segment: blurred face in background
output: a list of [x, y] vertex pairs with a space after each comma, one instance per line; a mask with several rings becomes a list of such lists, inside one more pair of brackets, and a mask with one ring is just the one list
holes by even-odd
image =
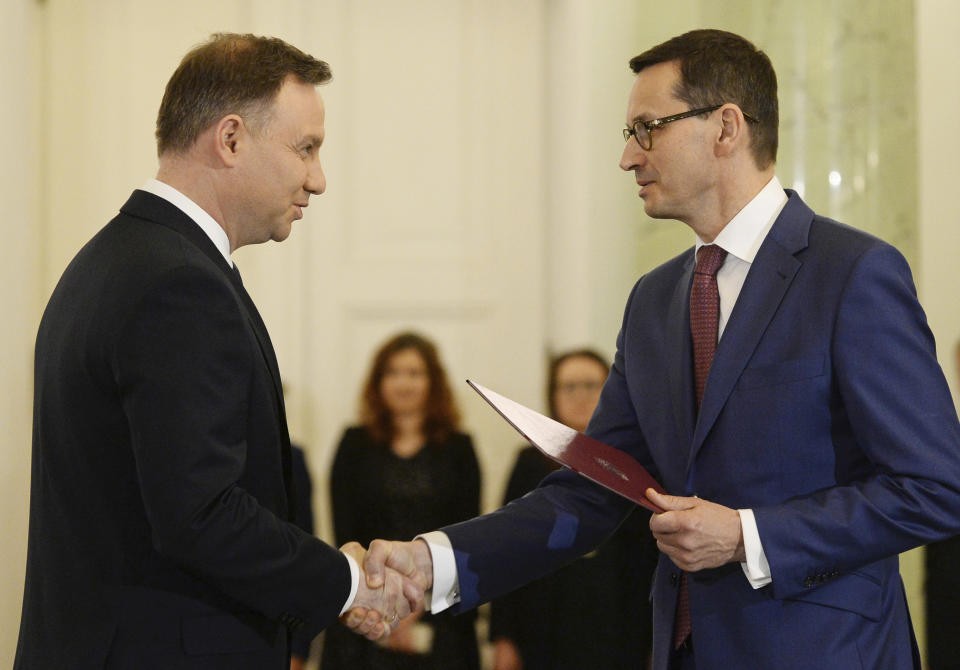
[[430, 381], [426, 363], [418, 351], [414, 349], [404, 349], [390, 356], [380, 384], [380, 391], [384, 403], [391, 413], [395, 415], [401, 414], [424, 413], [430, 389]]
[[557, 381], [553, 399], [558, 421], [578, 431], [584, 431], [598, 402], [601, 390], [607, 376], [607, 369], [591, 357], [575, 356], [563, 361], [557, 369], [556, 376]]

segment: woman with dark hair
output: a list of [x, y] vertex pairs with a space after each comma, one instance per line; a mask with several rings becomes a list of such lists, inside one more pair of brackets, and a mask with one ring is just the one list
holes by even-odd
[[[492, 603], [490, 638], [494, 643], [494, 670], [578, 670], [582, 669], [641, 670], [646, 667], [651, 647], [652, 613], [647, 597], [658, 551], [648, 526], [650, 514], [638, 508], [597, 551], [546, 577]], [[603, 357], [593, 350], [581, 349], [554, 356], [549, 367], [547, 396], [551, 417], [579, 431], [584, 431], [597, 404], [609, 367]], [[520, 451], [508, 484], [503, 504], [527, 494], [559, 466], [530, 445]]]
[[[479, 468], [470, 437], [458, 431], [459, 415], [434, 343], [416, 333], [400, 333], [389, 340], [377, 351], [361, 397], [361, 425], [348, 428], [341, 439], [332, 468], [331, 483], [334, 529], [338, 545], [355, 539], [366, 547], [374, 538], [409, 540], [420, 532], [471, 518], [479, 514], [480, 482]], [[326, 632], [321, 667], [325, 670], [478, 670], [479, 657], [473, 612], [458, 616], [416, 614], [403, 621], [384, 643], [372, 643], [337, 624]]]

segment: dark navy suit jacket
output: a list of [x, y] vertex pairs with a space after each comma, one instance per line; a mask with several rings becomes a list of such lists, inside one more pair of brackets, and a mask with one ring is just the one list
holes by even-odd
[[335, 620], [351, 588], [346, 557], [293, 525], [290, 449], [276, 359], [264, 324], [236, 275], [203, 231], [174, 205], [152, 194], [136, 190], [115, 218], [80, 251], [64, 273], [47, 306], [37, 336], [30, 524], [26, 580], [16, 670], [55, 668], [281, 670], [288, 664], [288, 628], [321, 629]]
[[[960, 531], [960, 426], [906, 262], [893, 247], [862, 232], [816, 215], [790, 190], [789, 199], [758, 252], [718, 346], [698, 416], [694, 398], [688, 301], [694, 260], [692, 248], [640, 278], [629, 297], [612, 370], [587, 433], [633, 455], [674, 495], [695, 495], [734, 508], [752, 508], [774, 581], [762, 589], [751, 588], [738, 563], [690, 574], [689, 584], [694, 646], [699, 670], [886, 669], [920, 668], [896, 554]], [[463, 609], [473, 607], [538, 576], [595, 546], [619, 524], [629, 505], [569, 471], [557, 473], [524, 499], [480, 519], [446, 528], [456, 555]], [[661, 554], [653, 588], [655, 669], [666, 670], [680, 570]]]

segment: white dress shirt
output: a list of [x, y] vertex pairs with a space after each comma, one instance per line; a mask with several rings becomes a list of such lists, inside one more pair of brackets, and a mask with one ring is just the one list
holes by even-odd
[[[720, 299], [720, 314], [718, 328], [718, 340], [722, 335], [756, 254], [788, 199], [778, 179], [774, 176], [767, 184], [722, 230], [713, 243], [729, 252], [717, 275], [718, 288]], [[455, 559], [449, 538], [441, 530], [419, 535], [430, 547], [434, 567], [432, 600], [429, 606], [430, 612], [440, 612], [459, 601], [459, 587]], [[743, 533], [746, 561], [741, 563], [745, 576], [755, 589], [770, 583], [773, 579], [764, 553], [753, 513], [751, 509], [740, 509], [739, 513]], [[697, 236], [696, 249], [706, 244]]]
[[[213, 217], [188, 197], [174, 187], [155, 179], [150, 179], [140, 188], [169, 202], [185, 213], [210, 239], [224, 257], [230, 267], [234, 265], [230, 255], [230, 243], [226, 233]], [[357, 563], [350, 555], [344, 554], [349, 566], [351, 575], [351, 591], [341, 610], [341, 615], [346, 612], [348, 608], [352, 603], [358, 591], [360, 572]]]

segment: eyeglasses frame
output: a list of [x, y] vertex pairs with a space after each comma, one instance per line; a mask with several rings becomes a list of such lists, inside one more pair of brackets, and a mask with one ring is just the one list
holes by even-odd
[[[635, 138], [639, 146], [646, 151], [652, 150], [653, 146], [653, 131], [658, 129], [669, 123], [680, 120], [712, 112], [722, 107], [724, 103], [696, 109], [648, 121], [636, 120], [632, 127], [622, 129], [624, 141], [628, 141], [631, 137]], [[649, 139], [649, 146], [644, 147], [640, 140], [637, 130], [637, 126], [643, 126]], [[747, 120], [757, 123], [757, 119], [741, 111]]]

